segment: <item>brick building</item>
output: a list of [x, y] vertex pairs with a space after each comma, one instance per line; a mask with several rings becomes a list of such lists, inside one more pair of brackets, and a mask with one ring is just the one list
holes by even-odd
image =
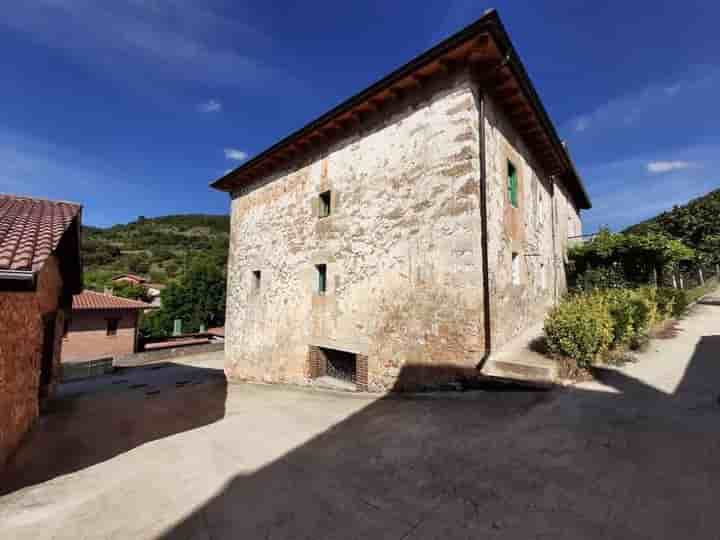
[[73, 203], [58, 202], [5, 195], [0, 195], [0, 468], [14, 450], [39, 414], [42, 400], [51, 395], [60, 374], [61, 339], [64, 322], [70, 311], [72, 295], [82, 289], [82, 271], [80, 255], [81, 206]]
[[590, 207], [589, 197], [495, 10], [213, 183], [213, 187], [230, 193], [232, 205], [226, 328], [226, 372], [236, 379], [299, 383], [330, 373], [351, 378], [361, 390], [403, 389], [446, 381], [470, 372], [530, 326], [538, 323], [565, 288], [564, 255], [568, 237], [581, 234], [580, 210]]
[[130, 354], [138, 351], [138, 335], [140, 320], [143, 311], [152, 307], [150, 304], [92, 291], [84, 291], [73, 297], [71, 317], [67, 320], [64, 329], [62, 356], [62, 362], [84, 361]]

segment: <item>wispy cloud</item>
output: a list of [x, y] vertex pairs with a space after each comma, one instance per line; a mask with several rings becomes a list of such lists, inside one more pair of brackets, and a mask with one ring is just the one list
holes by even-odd
[[224, 151], [225, 157], [230, 160], [241, 161], [245, 160], [248, 156], [247, 152], [234, 148], [225, 148]]
[[686, 169], [699, 166], [698, 164], [687, 161], [654, 161], [647, 163], [646, 167], [648, 172], [652, 174], [659, 174], [673, 171]]
[[676, 149], [672, 153], [680, 159], [670, 161], [662, 160], [654, 155], [641, 155], [622, 160], [582, 168], [585, 181], [590, 191], [594, 208], [583, 214], [583, 225], [586, 232], [595, 232], [600, 226], [609, 225], [615, 231], [649, 218], [677, 204], [682, 204], [717, 187], [719, 179], [712, 173], [720, 167], [720, 142]]
[[641, 118], [653, 116], [666, 109], [679, 100], [688, 100], [694, 92], [711, 90], [720, 80], [720, 66], [696, 66], [684, 78], [668, 83], [660, 83], [651, 85], [638, 92], [628, 94], [609, 101], [586, 113], [580, 114], [573, 118], [564, 126], [565, 130], [578, 135], [605, 129], [624, 128], [638, 123]]
[[218, 113], [222, 111], [223, 107], [222, 103], [220, 101], [213, 99], [209, 100], [209, 101], [202, 103], [197, 106], [197, 110], [202, 113]]
[[121, 2], [96, 2], [89, 0], [36, 0], [32, 2], [16, 2], [5, 6], [0, 24], [31, 36], [35, 41], [64, 52], [76, 61], [87, 63], [113, 77], [126, 79], [129, 72], [143, 75], [131, 78], [134, 83], [161, 78], [219, 84], [261, 84], [278, 73], [250, 51], [262, 50], [270, 44], [269, 38], [242, 20], [214, 12], [207, 4], [185, 0], [169, 0], [161, 3], [137, 0]]

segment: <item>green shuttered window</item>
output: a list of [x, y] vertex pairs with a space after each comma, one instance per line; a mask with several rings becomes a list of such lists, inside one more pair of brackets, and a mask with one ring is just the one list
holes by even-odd
[[518, 206], [518, 181], [517, 170], [513, 163], [508, 160], [508, 196], [512, 206], [516, 209]]
[[318, 279], [318, 294], [323, 295], [326, 293], [327, 287], [327, 266], [323, 264], [316, 265]]

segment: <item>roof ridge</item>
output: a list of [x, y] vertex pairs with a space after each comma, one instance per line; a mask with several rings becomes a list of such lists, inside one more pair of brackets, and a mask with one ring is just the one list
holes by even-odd
[[0, 192], [0, 198], [6, 198], [16, 200], [39, 201], [45, 202], [49, 202], [55, 204], [64, 204], [76, 206], [82, 208], [83, 204], [78, 202], [66, 200], [62, 200], [52, 199], [42, 197], [38, 197], [27, 195], [17, 195], [8, 193], [4, 193]]

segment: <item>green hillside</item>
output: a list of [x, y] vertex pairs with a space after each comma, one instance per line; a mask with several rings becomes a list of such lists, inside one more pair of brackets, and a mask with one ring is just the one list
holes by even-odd
[[626, 229], [627, 233], [641, 234], [652, 232], [664, 233], [683, 242], [696, 249], [705, 262], [720, 263], [720, 188], [681, 206], [676, 206], [671, 210], [664, 212], [653, 218]]
[[146, 276], [156, 283], [164, 284], [180, 276], [193, 259], [198, 258], [209, 261], [224, 270], [227, 258], [230, 224], [228, 215], [187, 214], [148, 218], [141, 216], [131, 223], [104, 228], [83, 226], [83, 257], [85, 268], [85, 281], [88, 288], [101, 289], [114, 274], [129, 272]]

